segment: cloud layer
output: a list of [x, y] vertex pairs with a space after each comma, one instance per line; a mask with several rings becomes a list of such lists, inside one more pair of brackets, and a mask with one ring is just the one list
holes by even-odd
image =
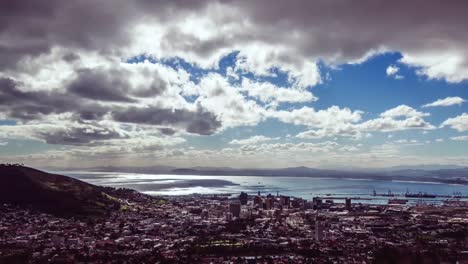
[[[43, 1], [21, 0], [0, 2], [0, 120], [13, 121], [8, 125], [2, 125], [0, 142], [10, 139], [31, 139], [53, 145], [71, 145], [70, 155], [83, 156], [82, 147], [87, 146], [98, 154], [112, 156], [137, 152], [171, 156], [196, 152], [182, 145], [178, 151], [166, 148], [183, 144], [191, 138], [221, 134], [231, 129], [253, 127], [270, 121], [290, 125], [292, 129], [290, 140], [314, 140], [337, 137], [356, 140], [370, 137], [373, 133], [415, 130], [429, 131], [437, 128], [427, 120], [432, 115], [402, 103], [393, 108], [372, 113], [344, 105], [321, 105], [314, 88], [329, 81], [324, 67], [337, 69], [344, 64], [361, 64], [376, 55], [388, 52], [400, 52], [403, 58], [387, 67], [386, 75], [400, 80], [402, 68], [412, 68], [424, 79], [439, 79], [453, 84], [468, 80], [468, 39], [464, 24], [468, 2], [459, 0], [444, 3], [434, 0], [399, 1], [367, 0], [352, 3], [348, 1], [297, 1], [293, 4], [280, 0], [236, 1], [139, 0], [131, 1], [121, 0]], [[317, 143], [271, 143], [278, 137], [267, 137], [256, 134], [228, 141], [229, 148], [219, 151], [227, 155], [234, 151], [245, 153], [283, 150], [298, 151], [302, 147], [312, 151], [354, 151], [358, 146], [312, 145]], [[467, 131], [468, 115], [464, 113], [441, 122], [440, 127], [448, 127], [460, 132]], [[440, 106], [462, 105], [465, 101], [462, 97], [448, 97], [421, 106], [425, 108]], [[224, 67], [227, 58], [231, 59], [229, 67]]]

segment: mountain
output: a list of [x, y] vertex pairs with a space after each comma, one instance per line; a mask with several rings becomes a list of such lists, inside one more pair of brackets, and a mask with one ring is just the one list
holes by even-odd
[[[363, 169], [359, 170], [353, 169], [348, 170], [344, 169], [337, 170], [331, 169], [321, 169], [305, 167], [294, 167], [274, 169], [256, 168], [240, 168], [218, 167], [200, 167], [178, 168], [158, 166], [144, 167], [106, 167], [82, 169], [86, 175], [86, 171], [113, 172], [121, 172], [151, 174], [193, 175], [230, 176], [257, 176], [280, 177], [288, 176], [291, 177], [317, 177], [342, 178], [370, 179], [377, 180], [393, 180], [416, 181], [428, 181], [455, 184], [468, 184], [468, 168], [450, 165], [448, 166], [441, 166], [431, 167], [432, 170], [425, 170], [413, 168], [411, 166], [380, 169]], [[429, 166], [420, 165], [428, 169]], [[451, 168], [449, 169], [434, 169], [439, 168]]]
[[383, 169], [384, 170], [391, 171], [410, 170], [416, 170], [435, 171], [440, 170], [457, 169], [461, 169], [465, 168], [463, 166], [455, 165], [441, 165], [433, 164], [435, 165], [427, 164], [424, 164], [420, 165], [413, 165], [399, 166], [395, 166]]
[[119, 208], [120, 204], [117, 199], [106, 193], [106, 188], [96, 186], [65, 176], [48, 173], [31, 168], [17, 165], [0, 165], [0, 202], [16, 204], [22, 206], [30, 206], [35, 209], [61, 216], [73, 216], [77, 215], [86, 216], [105, 215], [110, 209]]

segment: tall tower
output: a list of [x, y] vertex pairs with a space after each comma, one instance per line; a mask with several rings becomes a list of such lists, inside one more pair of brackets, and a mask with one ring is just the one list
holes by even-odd
[[346, 210], [351, 211], [352, 209], [351, 198], [346, 198], [345, 202], [346, 206]]
[[323, 228], [324, 228], [322, 224], [319, 220], [316, 220], [315, 223], [315, 239], [316, 241], [320, 241], [322, 240], [324, 236], [324, 232]]

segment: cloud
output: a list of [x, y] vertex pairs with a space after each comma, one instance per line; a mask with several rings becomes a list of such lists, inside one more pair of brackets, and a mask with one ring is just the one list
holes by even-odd
[[413, 108], [406, 105], [400, 105], [396, 107], [388, 110], [380, 114], [380, 117], [386, 118], [407, 117], [411, 118], [412, 117], [418, 117], [418, 118], [431, 115], [429, 113], [425, 113], [421, 112], [418, 111]]
[[458, 136], [454, 137], [451, 137], [451, 140], [460, 141], [468, 141], [468, 136]]
[[215, 133], [217, 129], [221, 127], [221, 122], [217, 119], [215, 115], [199, 107], [196, 111], [191, 111], [184, 109], [164, 109], [156, 107], [148, 107], [144, 108], [133, 107], [113, 111], [112, 116], [115, 121], [126, 123], [147, 124], [151, 125], [172, 126], [184, 128], [189, 133], [204, 135], [209, 135]]
[[276, 106], [281, 103], [303, 103], [307, 102], [316, 101], [317, 99], [311, 92], [299, 89], [289, 88], [282, 88], [268, 82], [257, 82], [247, 78], [243, 78], [242, 85], [241, 87], [243, 91], [246, 91], [248, 95], [257, 99], [264, 103], [268, 103]]
[[320, 152], [325, 153], [330, 152], [338, 147], [338, 143], [331, 141], [324, 141], [326, 142], [314, 143], [307, 143], [303, 142], [297, 143], [275, 143], [265, 144], [267, 143], [256, 145], [253, 144], [249, 145], [241, 145], [240, 149], [242, 153], [258, 154], [265, 153], [288, 153], [297, 152], [301, 153], [308, 152]]
[[[435, 0], [398, 1], [366, 0], [355, 3], [344, 1], [298, 1], [294, 5], [277, 0], [242, 1], [126, 0], [38, 1], [21, 0], [0, 2], [0, 119], [13, 119], [18, 125], [3, 127], [1, 132], [11, 138], [19, 136], [52, 144], [69, 145], [75, 156], [86, 157], [85, 145], [96, 155], [119, 157], [132, 150], [153, 157], [159, 150], [164, 157], [191, 158], [197, 152], [166, 150], [168, 145], [181, 143], [185, 134], [210, 135], [232, 128], [256, 125], [270, 119], [301, 127], [304, 131], [297, 134], [297, 138], [310, 139], [341, 136], [359, 140], [372, 132], [400, 131], [414, 129], [430, 130], [435, 128], [425, 119], [429, 114], [404, 105], [383, 112], [377, 118], [363, 120], [364, 112], [344, 106], [323, 107], [324, 103], [316, 105], [315, 86], [327, 81], [326, 72], [328, 67], [361, 63], [378, 54], [389, 52], [400, 52], [403, 58], [387, 68], [387, 75], [400, 79], [400, 67], [413, 67], [417, 74], [450, 82], [460, 82], [468, 79], [468, 50], [465, 44], [468, 40], [463, 23], [467, 4], [460, 1], [441, 4]], [[247, 149], [300, 151], [301, 146], [311, 151], [328, 150], [329, 146], [273, 144], [261, 144], [255, 140], [237, 150], [251, 153]], [[464, 115], [446, 120], [442, 126], [449, 126], [460, 131], [467, 131]], [[229, 54], [234, 56], [227, 75], [223, 76], [222, 58]], [[452, 97], [435, 101], [424, 106], [457, 104]], [[285, 77], [281, 84], [272, 84], [270, 80]], [[205, 151], [208, 158], [220, 153]], [[350, 146], [341, 148], [346, 152], [354, 149]], [[62, 153], [57, 152], [51, 156], [59, 158]]]
[[102, 71], [95, 71], [88, 69], [83, 69], [78, 71], [78, 76], [69, 86], [68, 91], [85, 98], [102, 101], [125, 102], [136, 102], [129, 97], [128, 94], [129, 83], [124, 78], [126, 77], [115, 71], [106, 72]]
[[31, 124], [2, 126], [2, 130], [0, 132], [0, 137], [23, 139], [35, 139], [49, 144], [70, 145], [94, 145], [99, 141], [107, 141], [113, 139], [124, 139], [129, 137], [129, 133], [125, 131], [121, 130], [114, 126], [108, 125], [107, 126], [96, 124], [82, 124], [74, 122], [66, 122], [68, 123], [56, 124]]
[[[361, 112], [357, 111], [354, 119], [337, 119], [338, 113], [335, 111], [340, 108], [335, 108], [331, 113], [330, 117], [326, 120], [334, 123], [319, 123], [315, 125], [320, 128], [302, 132], [296, 135], [296, 137], [306, 139], [314, 139], [326, 137], [332, 137], [336, 136], [349, 137], [356, 139], [360, 139], [368, 135], [368, 132], [378, 131], [381, 132], [389, 132], [417, 129], [430, 130], [436, 128], [422, 118], [429, 115], [429, 114], [417, 111], [413, 108], [405, 105], [401, 105], [394, 108], [387, 110], [380, 114], [380, 117], [362, 122], [359, 123], [361, 117]], [[313, 112], [310, 112], [305, 115], [309, 118], [313, 117]], [[351, 113], [349, 109], [341, 113]], [[306, 125], [305, 121], [296, 124]]]
[[[26, 120], [40, 119], [43, 115], [58, 114], [70, 111], [73, 109], [80, 109], [81, 107], [85, 107], [84, 103], [80, 104], [80, 100], [73, 100], [73, 98], [63, 93], [53, 93], [45, 91], [24, 91], [18, 88], [18, 83], [11, 79], [5, 78], [0, 78], [0, 112], [6, 113], [8, 117]], [[89, 109], [93, 107], [92, 105], [88, 105]]]
[[359, 122], [361, 119], [362, 111], [353, 111], [348, 108], [341, 108], [337, 106], [332, 106], [326, 109], [316, 111], [314, 108], [304, 106], [304, 107], [298, 109], [294, 109], [290, 111], [286, 111], [282, 110], [278, 111], [270, 111], [268, 116], [276, 118], [281, 121], [285, 123], [289, 123], [297, 125], [304, 125], [310, 127], [325, 127], [332, 126], [343, 123], [352, 123]]
[[[403, 1], [366, 0], [358, 3], [320, 1], [316, 2], [300, 1], [293, 5], [277, 1], [264, 0], [252, 2], [224, 1], [131, 1], [117, 0], [112, 2], [84, 0], [78, 3], [53, 0], [46, 2], [15, 1], [15, 3], [2, 3], [1, 9], [0, 32], [2, 64], [0, 68], [10, 68], [25, 58], [46, 54], [56, 47], [66, 47], [70, 49], [95, 51], [106, 56], [133, 56], [141, 54], [156, 54], [161, 58], [180, 57], [202, 66], [215, 65], [223, 55], [233, 51], [239, 51], [239, 57], [243, 59], [238, 68], [253, 72], [257, 75], [269, 75], [269, 69], [277, 67], [288, 73], [292, 84], [301, 87], [313, 86], [321, 81], [319, 69], [316, 62], [320, 60], [327, 64], [359, 63], [376, 54], [388, 51], [400, 51], [403, 55], [401, 62], [417, 68], [420, 74], [457, 83], [468, 78], [466, 35], [458, 33], [464, 31], [463, 21], [467, 4], [462, 1], [441, 4], [437, 0], [407, 2]], [[84, 21], [81, 14], [88, 14]], [[439, 21], [435, 27], [432, 21]], [[421, 5], [426, 7], [421, 13]], [[345, 10], [355, 10], [352, 14]]]
[[379, 118], [369, 120], [359, 124], [359, 129], [366, 131], [379, 131], [384, 132], [399, 131], [416, 129], [430, 130], [436, 128], [422, 118], [430, 115], [430, 114], [417, 111], [413, 108], [406, 105], [401, 105], [394, 108], [387, 110], [380, 114]]
[[241, 93], [241, 89], [230, 84], [227, 79], [220, 75], [215, 73], [211, 73], [201, 79], [196, 89], [199, 95], [193, 104], [199, 105], [211, 112], [215, 114], [218, 119], [222, 121], [223, 128], [227, 128], [241, 126], [253, 126], [266, 119], [266, 112], [263, 106], [260, 105], [256, 102], [247, 98]]
[[466, 113], [464, 113], [460, 115], [446, 120], [442, 123], [440, 127], [444, 127], [448, 126], [460, 132], [468, 131], [468, 114]]
[[80, 127], [71, 127], [59, 128], [55, 130], [51, 131], [37, 131], [37, 137], [43, 140], [48, 144], [71, 145], [83, 145], [93, 143], [97, 141], [107, 140], [119, 138], [125, 138], [126, 136], [121, 134], [116, 131], [109, 128], [98, 127], [90, 126], [84, 126]]
[[396, 79], [402, 79], [405, 78], [401, 75], [397, 74], [398, 73], [400, 68], [396, 66], [392, 65], [389, 65], [386, 70], [387, 77], [388, 76], [392, 76]]
[[274, 138], [268, 137], [261, 135], [257, 135], [248, 138], [242, 139], [235, 139], [230, 141], [229, 144], [236, 145], [249, 145], [256, 144], [262, 142], [276, 140], [280, 139], [278, 137]]
[[395, 66], [391, 65], [387, 67], [386, 72], [387, 76], [391, 76], [396, 74], [399, 70], [399, 68]]
[[431, 103], [426, 104], [421, 107], [425, 107], [424, 108], [430, 107], [434, 107], [443, 106], [443, 107], [455, 105], [460, 105], [465, 102], [467, 101], [460, 97], [447, 97], [443, 99], [439, 99]]
[[435, 129], [435, 127], [421, 118], [419, 117], [409, 117], [405, 119], [401, 120], [397, 120], [393, 118], [387, 117], [382, 118], [378, 118], [369, 120], [360, 124], [359, 126], [361, 130], [368, 131], [373, 131], [388, 132], [408, 130], [415, 129], [421, 129], [428, 130]]
[[350, 137], [355, 139], [359, 139], [366, 135], [355, 125], [353, 124], [338, 124], [335, 126], [330, 126], [325, 128], [312, 130], [308, 130], [300, 133], [296, 135], [297, 138], [308, 139], [317, 139], [325, 137], [334, 137], [338, 136], [345, 137]]

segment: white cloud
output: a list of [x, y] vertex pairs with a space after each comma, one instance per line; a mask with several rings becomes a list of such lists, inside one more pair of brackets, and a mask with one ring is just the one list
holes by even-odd
[[425, 113], [421, 112], [418, 111], [413, 108], [406, 105], [400, 105], [396, 107], [388, 110], [380, 114], [380, 117], [386, 118], [388, 117], [392, 118], [401, 117], [418, 117], [418, 118], [431, 115], [429, 113]]
[[[312, 139], [336, 136], [350, 137], [356, 139], [372, 136], [369, 132], [377, 131], [382, 132], [389, 132], [415, 129], [430, 130], [436, 128], [422, 118], [430, 114], [420, 112], [411, 107], [404, 105], [390, 109], [380, 114], [380, 117], [359, 123], [362, 112], [358, 111], [353, 112], [347, 108], [343, 109], [335, 108], [331, 111], [322, 112], [322, 118], [326, 118], [327, 122], [314, 122], [313, 116], [317, 113], [308, 109], [304, 109], [297, 112], [292, 111], [279, 119], [284, 122], [288, 122], [300, 125], [306, 125], [317, 128], [299, 133], [295, 137], [306, 139]], [[338, 118], [338, 113], [347, 118]], [[326, 113], [330, 114], [330, 116], [324, 115]]]
[[453, 118], [450, 118], [446, 120], [442, 123], [440, 127], [443, 127], [448, 126], [460, 132], [468, 131], [468, 114], [466, 113], [464, 113], [460, 115]]
[[265, 109], [254, 101], [246, 98], [237, 87], [232, 86], [224, 77], [218, 74], [211, 73], [201, 79], [200, 83], [196, 86], [199, 92], [199, 96], [194, 103], [195, 105], [199, 105], [212, 112], [221, 120], [224, 128], [240, 126], [253, 126], [264, 120], [266, 114]]
[[468, 136], [458, 136], [454, 137], [451, 137], [451, 140], [460, 141], [468, 141]]
[[261, 135], [257, 135], [248, 138], [242, 139], [235, 139], [229, 142], [229, 144], [238, 145], [248, 145], [257, 144], [261, 142], [276, 140], [280, 139], [279, 138], [279, 137], [272, 138]]
[[388, 76], [390, 76], [395, 78], [396, 79], [401, 79], [405, 78], [403, 76], [398, 74], [398, 73], [400, 69], [399, 67], [393, 65], [389, 65], [386, 70], [387, 77]]
[[397, 73], [399, 70], [399, 68], [397, 66], [391, 65], [387, 67], [386, 72], [387, 76], [391, 76], [397, 74]]
[[272, 153], [293, 153], [300, 152], [298, 153], [311, 152], [322, 152], [327, 153], [332, 151], [336, 149], [339, 145], [338, 143], [331, 141], [324, 141], [326, 142], [314, 143], [307, 143], [303, 142], [297, 143], [283, 143], [252, 145], [242, 145], [240, 149], [243, 153], [249, 153], [254, 154], [267, 153], [271, 154]]
[[282, 88], [268, 82], [259, 82], [253, 81], [247, 78], [243, 78], [242, 84], [240, 88], [242, 91], [246, 91], [249, 96], [253, 97], [258, 99], [264, 103], [268, 103], [276, 107], [278, 104], [287, 102], [292, 103], [301, 103], [313, 101], [316, 101], [317, 99], [311, 92], [304, 90], [292, 88]]
[[332, 106], [326, 109], [316, 111], [314, 108], [304, 106], [304, 107], [298, 109], [294, 109], [290, 111], [286, 111], [282, 110], [278, 111], [269, 111], [269, 116], [276, 118], [281, 121], [285, 123], [289, 123], [297, 125], [305, 125], [305, 126], [318, 128], [331, 127], [342, 124], [353, 123], [359, 122], [361, 119], [362, 111], [357, 110], [353, 111], [348, 108], [341, 108], [337, 106]]
[[386, 132], [408, 130], [415, 129], [430, 130], [436, 128], [422, 118], [430, 114], [417, 111], [413, 108], [406, 105], [401, 105], [394, 108], [387, 110], [380, 114], [379, 118], [369, 120], [359, 124], [359, 129], [366, 131], [377, 131]]
[[425, 107], [436, 107], [441, 106], [446, 107], [444, 106], [460, 105], [465, 102], [467, 101], [460, 97], [446, 97], [448, 98], [440, 99], [439, 99], [431, 103], [426, 104], [421, 107], [427, 108]]
[[[468, 79], [468, 67], [466, 54], [466, 50], [464, 50], [459, 46], [453, 46], [448, 43], [446, 44], [438, 44], [437, 47], [422, 49], [419, 51], [410, 51], [403, 54], [403, 58], [399, 61], [417, 69], [418, 74], [426, 76], [430, 79], [436, 79], [445, 80], [453, 83], [457, 83]], [[445, 50], [441, 48], [445, 46]]]
[[359, 139], [363, 137], [370, 137], [370, 134], [364, 134], [353, 124], [347, 124], [338, 124], [335, 126], [329, 126], [324, 128], [312, 130], [308, 130], [300, 133], [296, 135], [297, 138], [308, 139], [316, 139], [326, 137], [334, 137], [338, 136], [345, 137], [350, 137], [355, 139]]
[[401, 120], [397, 120], [389, 117], [380, 118], [374, 119], [369, 120], [360, 124], [359, 123], [360, 128], [366, 131], [376, 131], [387, 132], [407, 130], [414, 129], [425, 129], [429, 130], [431, 129], [435, 129], [435, 127], [421, 118], [419, 117], [411, 117]]

